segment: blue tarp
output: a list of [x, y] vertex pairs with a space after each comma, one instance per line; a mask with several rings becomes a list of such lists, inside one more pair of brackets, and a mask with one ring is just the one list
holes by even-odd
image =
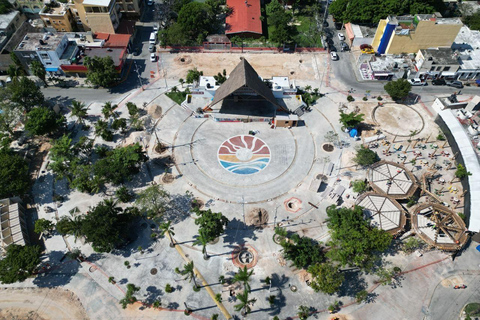
[[350, 129], [349, 135], [350, 133], [350, 137], [354, 138], [355, 137], [359, 134], [358, 133], [357, 129], [352, 129], [351, 131]]
[[480, 246], [479, 244], [476, 248], [480, 253]]
[[48, 69], [48, 66], [45, 70], [49, 72], [56, 72], [58, 71], [58, 67], [49, 67]]

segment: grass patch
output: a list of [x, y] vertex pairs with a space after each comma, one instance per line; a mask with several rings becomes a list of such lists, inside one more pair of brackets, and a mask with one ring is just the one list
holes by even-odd
[[187, 92], [176, 91], [176, 92], [171, 91], [171, 92], [166, 93], [166, 96], [173, 100], [175, 102], [180, 105], [184, 102], [186, 98]]
[[467, 315], [474, 316], [480, 316], [480, 303], [470, 303], [465, 306], [464, 311], [465, 311]]

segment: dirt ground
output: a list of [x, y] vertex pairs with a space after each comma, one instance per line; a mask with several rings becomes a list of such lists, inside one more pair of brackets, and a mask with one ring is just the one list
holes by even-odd
[[26, 319], [31, 320], [67, 319], [72, 320], [89, 319], [81, 303], [75, 294], [67, 290], [55, 289], [40, 289], [36, 288], [16, 289], [7, 288], [9, 289], [0, 289], [0, 320], [9, 320]]
[[162, 62], [167, 72], [167, 78], [172, 79], [185, 78], [188, 70], [195, 67], [199, 70], [203, 71], [204, 75], [215, 75], [225, 69], [228, 75], [232, 71], [239, 62], [242, 56], [248, 61], [261, 77], [270, 78], [273, 76], [287, 76], [291, 79], [313, 80], [318, 79], [318, 75], [322, 74], [324, 64], [323, 59], [325, 55], [319, 54], [315, 55], [311, 54], [262, 54], [248, 53], [240, 54], [210, 53], [206, 54], [200, 53], [190, 53], [170, 54], [166, 53], [161, 56]]

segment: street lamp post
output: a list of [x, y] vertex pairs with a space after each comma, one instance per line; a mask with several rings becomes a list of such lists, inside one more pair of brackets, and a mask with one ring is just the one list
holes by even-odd
[[134, 62], [136, 71], [139, 81], [139, 82], [141, 86], [142, 91], [144, 90], [143, 85], [140, 74], [138, 70], [138, 66], [135, 60]]

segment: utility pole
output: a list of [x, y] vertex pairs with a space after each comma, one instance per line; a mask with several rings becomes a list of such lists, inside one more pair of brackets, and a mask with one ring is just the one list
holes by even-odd
[[244, 229], [246, 229], [247, 225], [246, 227], [245, 214], [245, 210], [244, 206], [245, 204], [244, 197], [242, 194], [242, 214], [244, 226]]

